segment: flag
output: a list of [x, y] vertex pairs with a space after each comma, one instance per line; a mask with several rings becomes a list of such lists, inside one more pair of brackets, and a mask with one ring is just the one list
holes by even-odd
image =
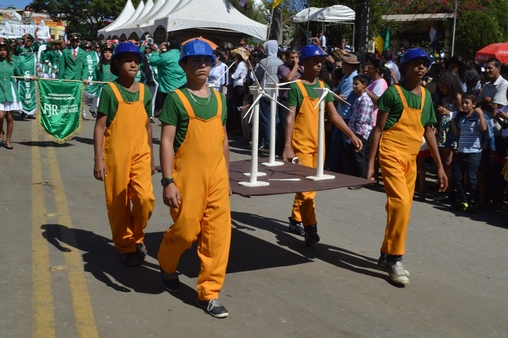
[[374, 41], [375, 45], [375, 50], [379, 53], [377, 54], [381, 54], [383, 50], [388, 49], [390, 49], [390, 30], [388, 26], [381, 34], [376, 37]]
[[245, 10], [247, 6], [247, 0], [240, 0], [239, 3], [239, 5], [243, 7]]
[[279, 4], [280, 6], [280, 2], [281, 4], [283, 0], [273, 0], [273, 2], [272, 9], [276, 8]]
[[40, 123], [44, 130], [50, 135], [55, 138], [57, 142], [62, 143], [71, 138], [78, 132], [81, 127], [81, 113], [83, 106], [83, 82], [79, 81], [43, 80], [37, 80], [38, 88], [39, 110]]

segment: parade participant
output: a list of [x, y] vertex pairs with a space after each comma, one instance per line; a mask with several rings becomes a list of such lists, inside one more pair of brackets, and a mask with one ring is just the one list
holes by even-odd
[[144, 85], [134, 81], [142, 55], [137, 46], [129, 42], [122, 42], [117, 47], [111, 61], [111, 71], [119, 79], [103, 87], [94, 132], [94, 178], [104, 181], [106, 203], [113, 242], [124, 264], [128, 266], [139, 266], [145, 258], [147, 251], [144, 245], [145, 228], [154, 208], [153, 190], [151, 176], [155, 171], [152, 144], [152, 130], [149, 118], [151, 111], [151, 95]]
[[[93, 75], [93, 81], [102, 82], [114, 82], [118, 77], [111, 72], [111, 59], [116, 45], [111, 42], [106, 42], [100, 45], [100, 49], [101, 51], [99, 63], [95, 67]], [[104, 84], [99, 83], [91, 84], [97, 87], [96, 94], [90, 108], [90, 112], [95, 119], [100, 96]]]
[[34, 37], [30, 34], [25, 34], [23, 37], [24, 45], [17, 48], [18, 58], [17, 62], [19, 69], [19, 73], [27, 79], [18, 81], [19, 87], [21, 117], [26, 117], [30, 119], [35, 119], [35, 113], [37, 109], [36, 90], [35, 82], [31, 78], [37, 74], [37, 66], [38, 62], [37, 57], [37, 53], [39, 45], [34, 45]]
[[167, 95], [174, 90], [183, 86], [186, 82], [185, 74], [181, 67], [178, 65], [180, 54], [180, 45], [178, 39], [174, 36], [169, 36], [167, 42], [163, 42], [159, 45], [159, 49], [151, 53], [150, 60], [150, 65], [157, 69], [158, 79], [159, 77], [157, 94], [155, 104], [156, 115], [159, 115], [160, 110], [163, 105]]
[[94, 71], [99, 62], [99, 57], [90, 41], [81, 41], [80, 47], [84, 52], [84, 60], [82, 72], [82, 80], [84, 80], [86, 84], [84, 93], [85, 103], [82, 114], [83, 118], [86, 119], [86, 105], [88, 105], [90, 110], [97, 96], [98, 92], [98, 86], [91, 82], [94, 80]]
[[381, 250], [381, 255], [378, 262], [378, 268], [387, 271], [390, 277], [395, 283], [404, 284], [409, 283], [408, 273], [404, 268], [401, 261], [405, 251], [405, 243], [416, 179], [416, 157], [419, 151], [424, 135], [437, 167], [437, 177], [439, 181], [439, 191], [445, 191], [448, 184], [447, 179], [439, 154], [436, 138], [433, 131], [433, 125], [437, 122], [430, 94], [421, 85], [421, 81], [427, 72], [429, 64], [428, 54], [419, 48], [414, 48], [407, 51], [401, 59], [401, 67], [405, 75], [405, 80], [399, 85], [389, 87], [377, 102], [379, 108], [376, 125], [371, 134], [371, 141], [367, 174], [367, 178], [373, 179], [375, 158], [378, 153], [387, 200], [387, 221], [384, 241]]
[[164, 203], [170, 207], [170, 213], [174, 223], [165, 233], [158, 254], [163, 284], [168, 291], [175, 292], [180, 288], [177, 268], [180, 257], [185, 250], [190, 248], [194, 241], [198, 240], [197, 251], [201, 264], [197, 285], [198, 305], [215, 318], [223, 318], [228, 316], [228, 310], [219, 303], [219, 294], [224, 283], [229, 253], [231, 233], [230, 193], [228, 173], [229, 152], [227, 135], [225, 126], [226, 118], [226, 104], [225, 97], [213, 89], [208, 87], [206, 81], [215, 58], [211, 46], [207, 43], [195, 38], [182, 46], [180, 65], [186, 73], [187, 82], [184, 87], [169, 93], [162, 109], [160, 119], [162, 123], [160, 154], [161, 158], [163, 194]]
[[[287, 104], [289, 109], [286, 124], [286, 136], [283, 157], [284, 161], [291, 161], [297, 156], [303, 166], [317, 168], [318, 142], [318, 122], [319, 110], [316, 106], [320, 97], [313, 88], [329, 88], [324, 82], [317, 79], [323, 63], [323, 59], [328, 56], [317, 46], [312, 44], [301, 48], [299, 59], [303, 68], [303, 73], [301, 79], [290, 85]], [[314, 200], [316, 191], [300, 192], [295, 195], [289, 226], [290, 231], [300, 234], [302, 226], [304, 230], [305, 244], [310, 246], [320, 241], [317, 231], [317, 224]], [[362, 144], [358, 138], [351, 130], [337, 112], [333, 97], [330, 93], [326, 98], [326, 109], [333, 123], [350, 138], [357, 151], [361, 150]]]
[[71, 33], [70, 36], [70, 46], [62, 51], [62, 55], [60, 59], [58, 75], [59, 75], [59, 79], [74, 80], [82, 80], [82, 74], [84, 65], [84, 61], [86, 57], [83, 49], [79, 48], [79, 46], [81, 35], [77, 33]]
[[[9, 45], [10, 43], [8, 39], [0, 37], [0, 75], [1, 73], [0, 82], [0, 146], [3, 146], [7, 149], [13, 150], [13, 147], [11, 141], [13, 130], [13, 122], [14, 124], [13, 112], [18, 111], [20, 107], [17, 96], [17, 89], [15, 81], [11, 76], [19, 75], [17, 66], [12, 60]], [[4, 143], [4, 134], [3, 123], [6, 119], [6, 139]]]
[[[476, 211], [478, 198], [477, 185], [478, 169], [480, 165], [482, 154], [481, 141], [482, 133], [487, 130], [487, 123], [485, 119], [483, 111], [479, 108], [475, 108], [476, 102], [476, 96], [473, 94], [466, 94], [462, 96], [462, 110], [452, 121], [452, 128], [454, 133], [458, 138], [458, 145], [456, 157], [454, 161], [454, 175], [456, 194], [456, 200], [455, 209], [462, 211]], [[467, 184], [470, 193], [468, 201], [464, 184], [464, 173], [467, 173]]]

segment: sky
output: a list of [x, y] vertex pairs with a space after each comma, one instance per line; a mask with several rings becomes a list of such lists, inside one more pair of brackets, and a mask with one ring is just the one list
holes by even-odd
[[31, 0], [0, 0], [0, 8], [3, 9], [12, 5], [13, 6], [17, 9], [22, 9], [27, 5], [33, 1]]

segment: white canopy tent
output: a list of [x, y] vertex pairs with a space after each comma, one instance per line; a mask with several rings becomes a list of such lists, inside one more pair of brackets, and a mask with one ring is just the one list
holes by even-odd
[[330, 7], [322, 8], [310, 7], [299, 12], [293, 18], [293, 22], [302, 23], [310, 21], [319, 22], [333, 23], [350, 22], [354, 22], [356, 16], [354, 11], [350, 8], [346, 6], [340, 5], [335, 5]]
[[[104, 28], [98, 31], [98, 35], [106, 35], [106, 32], [122, 25], [130, 19], [136, 11], [131, 1], [132, 0], [128, 0], [125, 6], [122, 11], [116, 19], [110, 24]], [[143, 1], [141, 1], [138, 7], [138, 8], [143, 5]]]
[[[142, 13], [136, 18], [132, 17], [123, 24], [115, 25], [114, 29], [108, 29], [111, 25], [98, 32], [105, 37], [119, 36], [124, 35], [127, 37], [134, 33], [139, 36], [147, 32], [153, 35], [156, 30], [163, 29], [167, 32], [165, 33], [185, 30], [188, 31], [198, 31], [207, 30], [212, 34], [219, 35], [217, 31], [224, 32], [219, 34], [229, 35], [232, 33], [239, 33], [257, 38], [265, 41], [267, 33], [267, 26], [250, 19], [238, 11], [226, 0], [209, 0], [205, 1], [197, 0], [157, 0], [155, 6], [152, 0], [148, 0]], [[157, 9], [151, 10], [154, 7]]]
[[166, 4], [172, 2], [172, 0], [158, 0], [154, 3], [152, 0], [148, 0], [147, 5], [145, 5], [145, 10], [141, 13], [139, 17], [129, 21], [129, 22], [114, 30], [114, 34], [118, 36], [124, 35], [129, 36], [132, 32], [136, 32], [140, 36], [145, 32], [141, 28], [142, 25], [151, 22], [153, 23], [153, 18], [161, 13], [162, 8], [164, 8]]
[[[309, 22], [319, 22], [323, 23], [328, 23], [349, 24], [353, 25], [353, 33], [354, 31], [356, 13], [350, 8], [346, 6], [340, 5], [334, 5], [324, 8], [310, 7], [299, 12], [293, 17], [293, 22], [298, 23], [307, 23], [307, 33], [309, 33]], [[354, 44], [354, 33], [353, 35], [353, 46]]]

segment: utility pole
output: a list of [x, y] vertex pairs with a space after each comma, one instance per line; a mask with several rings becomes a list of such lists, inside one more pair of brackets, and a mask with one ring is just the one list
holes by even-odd
[[356, 15], [355, 20], [354, 45], [354, 49], [355, 53], [364, 53], [368, 51], [369, 30], [370, 18], [371, 0], [357, 0], [355, 8]]

